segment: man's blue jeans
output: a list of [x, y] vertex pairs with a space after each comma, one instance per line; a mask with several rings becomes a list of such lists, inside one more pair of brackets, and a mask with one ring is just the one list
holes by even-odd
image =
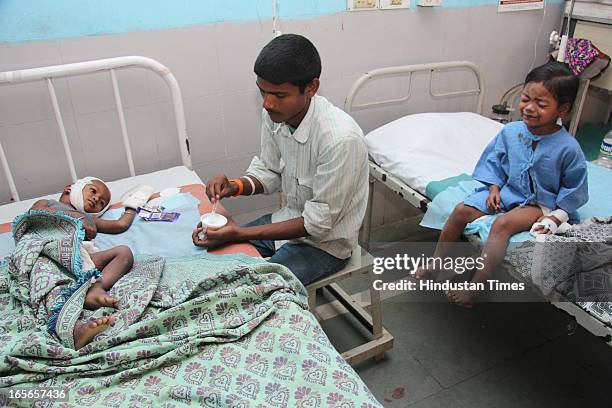
[[[340, 259], [333, 256], [322, 250], [303, 243], [293, 244], [287, 243], [283, 245], [276, 251], [274, 240], [254, 240], [249, 242], [251, 242], [263, 257], [270, 257], [269, 262], [281, 264], [285, 266], [305, 285], [309, 284], [334, 273], [342, 269], [347, 264], [349, 259]], [[272, 214], [267, 214], [251, 222], [247, 223], [244, 227], [272, 224]]]

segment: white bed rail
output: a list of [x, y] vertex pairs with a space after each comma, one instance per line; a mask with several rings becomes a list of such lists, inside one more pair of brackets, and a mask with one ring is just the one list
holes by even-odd
[[[475, 112], [481, 114], [484, 97], [484, 91], [485, 87], [482, 73], [477, 65], [468, 61], [448, 61], [444, 62], [398, 66], [375, 69], [367, 72], [354, 82], [345, 101], [345, 110], [348, 114], [352, 111], [399, 104], [406, 102], [410, 99], [412, 90], [412, 75], [416, 72], [429, 72], [429, 93], [434, 98], [440, 98], [461, 96], [478, 95]], [[404, 77], [409, 76], [409, 83], [406, 95], [402, 97], [359, 104], [355, 104], [355, 100], [358, 94], [366, 85], [371, 83], [378, 79], [390, 77]], [[478, 88], [465, 90], [442, 93], [435, 92], [433, 86], [433, 74], [440, 71], [451, 70], [453, 69], [464, 69], [472, 72], [478, 84]]]
[[[135, 170], [118, 82], [116, 76], [116, 70], [132, 67], [144, 68], [153, 71], [163, 79], [169, 88], [172, 98], [180, 151], [183, 165], [190, 169], [192, 169], [183, 103], [181, 91], [176, 79], [169, 69], [159, 62], [150, 58], [139, 56], [126, 56], [112, 58], [12, 71], [0, 72], [0, 85], [17, 84], [42, 80], [46, 82], [69, 168], [73, 182], [77, 180], [77, 176], [62, 116], [53, 83], [54, 78], [82, 75], [105, 71], [109, 71], [128, 165], [131, 176], [135, 176]], [[8, 182], [12, 201], [21, 201], [3, 148], [0, 141], [0, 160]]]

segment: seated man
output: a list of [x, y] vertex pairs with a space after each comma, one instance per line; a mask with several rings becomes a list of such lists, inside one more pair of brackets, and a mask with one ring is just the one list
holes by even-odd
[[201, 224], [194, 230], [192, 238], [195, 245], [211, 248], [228, 242], [250, 241], [264, 257], [271, 257], [269, 261], [285, 265], [306, 285], [343, 268], [357, 243], [358, 232], [366, 210], [368, 187], [367, 151], [361, 129], [351, 117], [321, 96], [316, 95], [320, 84], [321, 62], [317, 50], [309, 40], [301, 36], [290, 34], [276, 37], [263, 48], [255, 63], [256, 82], [263, 99], [260, 157], [255, 157], [243, 177], [229, 181], [225, 175], [216, 176], [207, 184], [207, 194], [212, 202], [230, 196], [268, 194], [280, 191], [284, 194], [285, 206], [273, 214], [266, 215], [242, 227], [228, 226], [215, 230], [207, 229], [205, 239], [200, 239]]

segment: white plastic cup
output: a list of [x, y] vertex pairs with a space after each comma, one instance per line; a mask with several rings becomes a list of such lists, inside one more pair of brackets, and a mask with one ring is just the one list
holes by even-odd
[[200, 221], [201, 221], [203, 230], [199, 235], [199, 238], [202, 240], [206, 239], [206, 235], [207, 228], [211, 227], [216, 229], [221, 228], [226, 225], [228, 221], [226, 217], [220, 214], [216, 213], [206, 213], [201, 216]]

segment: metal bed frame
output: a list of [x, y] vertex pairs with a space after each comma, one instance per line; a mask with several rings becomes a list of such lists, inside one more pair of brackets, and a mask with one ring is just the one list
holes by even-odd
[[[350, 113], [359, 110], [402, 104], [407, 102], [412, 97], [412, 86], [413, 74], [417, 72], [429, 72], [429, 94], [434, 99], [461, 96], [478, 95], [474, 113], [482, 114], [485, 86], [482, 73], [476, 64], [468, 61], [449, 61], [435, 63], [397, 66], [375, 69], [367, 72], [354, 82], [345, 100], [345, 112]], [[378, 181], [397, 194], [413, 206], [425, 212], [431, 200], [371, 160], [369, 160], [369, 189], [368, 204], [364, 221], [360, 235], [360, 242], [369, 250], [369, 239], [371, 231], [374, 183]], [[407, 93], [403, 97], [364, 103], [356, 103], [357, 96], [362, 89], [383, 78], [408, 76], [409, 82]], [[612, 329], [591, 315], [575, 303], [566, 301], [550, 301], [554, 306], [564, 311], [574, 318], [576, 322], [595, 335], [603, 339], [608, 345], [612, 346]], [[435, 93], [433, 86], [433, 73], [447, 70], [463, 70], [472, 73], [478, 84], [478, 88], [444, 93]], [[476, 246], [483, 243], [476, 237], [472, 236], [467, 239]]]
[[[388, 67], [371, 70], [364, 74], [354, 82], [345, 101], [345, 111], [349, 114], [354, 111], [406, 103], [412, 97], [412, 88], [413, 74], [419, 72], [429, 72], [429, 93], [433, 99], [438, 99], [450, 97], [477, 95], [475, 113], [481, 113], [484, 99], [484, 92], [485, 86], [481, 71], [477, 65], [468, 61], [450, 61], [444, 62]], [[370, 160], [369, 165], [370, 170], [368, 206], [361, 232], [361, 241], [368, 247], [372, 218], [373, 190], [374, 182], [379, 181], [412, 205], [417, 208], [426, 211], [430, 199], [411, 187], [389, 172]], [[358, 94], [366, 85], [370, 85], [377, 80], [384, 78], [405, 76], [409, 78], [408, 88], [405, 96], [398, 98], [358, 104], [355, 101]], [[464, 70], [472, 73], [478, 84], [478, 88], [465, 90], [442, 93], [435, 92], [433, 88], [433, 74], [436, 72], [452, 70]]]
[[[136, 176], [132, 155], [132, 151], [129, 140], [121, 95], [116, 75], [116, 70], [134, 67], [147, 69], [157, 74], [166, 82], [171, 94], [176, 124], [179, 146], [183, 165], [192, 171], [192, 165], [181, 91], [176, 79], [169, 69], [157, 61], [150, 58], [139, 56], [127, 56], [112, 58], [13, 71], [0, 72], [0, 86], [39, 81], [46, 82], [63, 146], [73, 183], [77, 180], [77, 176], [62, 116], [54, 86], [53, 80], [57, 78], [89, 74], [108, 71], [113, 90], [125, 151], [131, 177]], [[10, 189], [11, 201], [21, 201], [3, 148], [0, 141], [0, 161]]]

